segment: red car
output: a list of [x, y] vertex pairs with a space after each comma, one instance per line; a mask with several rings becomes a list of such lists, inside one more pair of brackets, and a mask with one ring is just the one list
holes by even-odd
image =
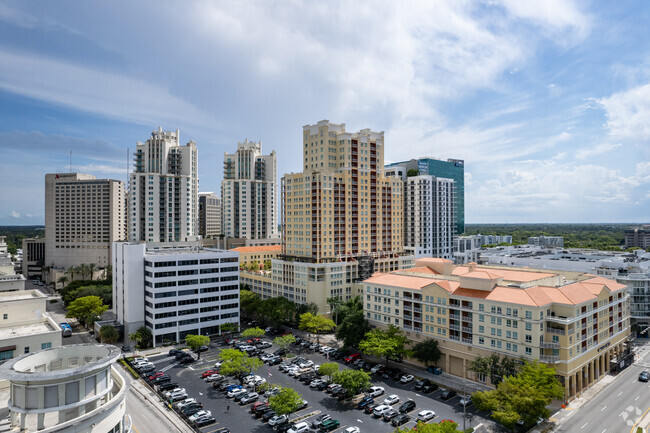
[[214, 374], [219, 374], [219, 372], [218, 370], [210, 369], [212, 370], [208, 370], [203, 373], [202, 374], [202, 378], [206, 379], [205, 378]]
[[158, 377], [163, 376], [165, 373], [161, 371], [155, 373], [154, 374], [149, 376], [149, 380], [153, 380]]
[[345, 363], [351, 363], [356, 360], [361, 358], [361, 355], [358, 353], [354, 353], [356, 354], [352, 354], [344, 358]]

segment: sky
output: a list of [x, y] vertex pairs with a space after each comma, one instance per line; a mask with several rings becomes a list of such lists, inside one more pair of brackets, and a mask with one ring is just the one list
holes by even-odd
[[220, 191], [224, 152], [235, 152], [238, 140], [262, 140], [264, 154], [277, 151], [279, 175], [301, 171], [302, 126], [324, 120], [345, 124], [348, 132], [366, 128], [385, 132], [386, 163], [421, 157], [464, 159], [466, 223], [650, 222], [650, 3], [643, 1], [502, 0], [396, 1], [211, 1], [207, 0], [13, 1], [0, 2], [0, 148], [1, 152], [0, 225], [44, 224], [44, 174], [72, 171], [125, 180], [136, 142], [147, 140], [154, 129], [179, 130], [182, 144], [194, 139], [198, 146], [200, 191]]

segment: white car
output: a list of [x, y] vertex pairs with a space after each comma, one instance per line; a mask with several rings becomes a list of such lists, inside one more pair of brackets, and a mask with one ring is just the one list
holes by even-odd
[[218, 368], [217, 369], [221, 367], [223, 363], [222, 361], [219, 361], [215, 363], [214, 368]]
[[468, 406], [472, 404], [472, 399], [471, 395], [467, 395], [465, 396], [461, 396], [461, 398], [459, 402], [460, 405], [464, 406]]
[[133, 364], [144, 362], [149, 362], [148, 358], [144, 357], [134, 357], [132, 361]]
[[313, 380], [312, 380], [309, 386], [311, 387], [309, 388], [315, 388], [327, 382], [322, 379], [315, 379]]
[[250, 375], [246, 377], [243, 380], [244, 383], [248, 383], [260, 380], [262, 379], [261, 376], [257, 375]]
[[176, 402], [174, 405], [177, 409], [181, 409], [189, 404], [194, 403], [195, 403], [198, 401], [194, 398], [189, 398], [182, 401]]
[[309, 424], [306, 422], [298, 422], [300, 423], [296, 423], [293, 427], [288, 430], [287, 429], [287, 433], [301, 433], [308, 432], [310, 429]]
[[386, 397], [382, 403], [384, 405], [393, 405], [399, 402], [400, 400], [399, 396], [395, 394], [389, 395], [391, 396]]
[[169, 398], [173, 393], [181, 392], [185, 392], [186, 390], [183, 388], [175, 388], [175, 389], [168, 391], [164, 393], [165, 397]]
[[411, 382], [414, 380], [414, 376], [409, 374], [402, 376], [402, 379], [401, 377], [400, 382], [406, 384]]
[[286, 415], [277, 415], [268, 420], [268, 424], [272, 426], [282, 424], [288, 421], [288, 416]]
[[241, 394], [249, 392], [245, 389], [241, 388], [236, 388], [227, 393], [227, 397], [229, 398], [233, 398]]
[[243, 406], [244, 405], [257, 400], [259, 398], [259, 394], [255, 392], [250, 392], [246, 395], [241, 398], [240, 402]]
[[313, 367], [314, 365], [313, 361], [309, 360], [308, 360], [299, 364], [300, 369], [305, 368]]
[[202, 410], [190, 416], [189, 419], [192, 422], [196, 420], [198, 418], [202, 416], [206, 416], [210, 417], [211, 415], [211, 411], [207, 410]]
[[417, 415], [417, 419], [421, 421], [425, 422], [432, 419], [436, 416], [434, 411], [430, 410], [421, 410]]
[[220, 380], [224, 378], [224, 376], [220, 374], [212, 374], [214, 375], [207, 376], [205, 379], [206, 382], [212, 382], [218, 380]]
[[309, 347], [310, 350], [315, 350], [318, 346], [318, 344], [316, 343], [312, 343]]
[[368, 390], [367, 395], [370, 397], [376, 397], [380, 396], [384, 394], [385, 390], [383, 387], [377, 386], [373, 386]]
[[344, 430], [345, 433], [360, 433], [360, 428], [355, 426], [351, 426], [353, 427], [349, 427]]
[[168, 397], [170, 399], [168, 400], [174, 401], [183, 400], [187, 398], [188, 396], [184, 389], [173, 393]]
[[370, 370], [371, 373], [374, 374], [378, 372], [383, 366], [380, 364], [375, 364]]
[[279, 387], [275, 387], [266, 391], [264, 395], [267, 398], [278, 394], [281, 390]]
[[374, 408], [373, 413], [374, 417], [382, 417], [384, 413], [388, 412], [386, 411], [392, 410], [392, 407], [389, 405], [383, 404]]

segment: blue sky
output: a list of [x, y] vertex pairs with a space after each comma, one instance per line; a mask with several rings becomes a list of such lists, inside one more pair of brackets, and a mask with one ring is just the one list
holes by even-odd
[[4, 156], [0, 194], [0, 224], [43, 224], [44, 173], [69, 170], [72, 150], [72, 170], [104, 177], [126, 179], [127, 151], [158, 127], [181, 131], [181, 141], [195, 140], [199, 148], [200, 191], [219, 191], [224, 152], [234, 152], [238, 141], [262, 139], [264, 152], [278, 151], [278, 174], [301, 171], [301, 127], [323, 119], [346, 124], [349, 130], [368, 128], [385, 132], [385, 160], [389, 162], [421, 156], [466, 160], [466, 222], [647, 222], [650, 214], [650, 25], [650, 4], [644, 1], [590, 2], [564, 0], [442, 1], [401, 2], [225, 1], [3, 1], [0, 5], [0, 147]]

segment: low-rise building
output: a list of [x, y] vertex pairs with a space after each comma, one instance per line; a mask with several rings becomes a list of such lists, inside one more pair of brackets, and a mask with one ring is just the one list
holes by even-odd
[[428, 258], [417, 260], [415, 268], [387, 273], [378, 273], [363, 282], [364, 308], [368, 320], [375, 326], [395, 325], [404, 330], [408, 338], [416, 342], [431, 338], [438, 340], [443, 356], [439, 365], [450, 374], [480, 381], [489, 380], [468, 370], [468, 364], [478, 356], [488, 356], [495, 353], [516, 359], [537, 360], [553, 366], [565, 388], [568, 399], [591, 385], [621, 362], [627, 362], [630, 312], [630, 299], [626, 285], [598, 276], [574, 272], [558, 272], [476, 265], [456, 266], [450, 260]]
[[225, 323], [239, 323], [239, 260], [237, 252], [202, 248], [200, 242], [174, 242], [170, 243], [113, 243], [113, 306], [117, 321], [124, 325], [124, 335], [128, 336], [143, 325], [152, 331], [154, 347], [167, 342], [181, 342], [187, 334], [200, 335], [219, 334], [219, 326]]
[[34, 352], [52, 347], [59, 347], [62, 343], [62, 332], [58, 325], [46, 312], [47, 296], [38, 290], [22, 290], [18, 291], [8, 291], [0, 292], [0, 364], [19, 355]]
[[230, 250], [239, 253], [239, 263], [241, 268], [254, 271], [257, 270], [263, 270], [266, 264], [271, 262], [271, 260], [276, 259], [282, 254], [282, 248], [280, 244], [272, 245], [248, 247], [240, 247]]
[[19, 428], [21, 432], [70, 433], [129, 433], [131, 429], [130, 417], [125, 414], [125, 401], [129, 387], [122, 376], [113, 366], [115, 361], [120, 355], [120, 350], [116, 346], [106, 345], [83, 344], [55, 347], [23, 355], [0, 366], [0, 378], [7, 379], [10, 384], [9, 401], [0, 402], [0, 406], [8, 407], [10, 414], [10, 424], [12, 428]]
[[645, 249], [650, 247], [650, 225], [643, 225], [641, 226], [632, 228], [624, 230], [625, 242], [625, 248], [636, 247]]
[[562, 236], [541, 236], [537, 237], [528, 237], [528, 244], [543, 247], [557, 247], [562, 248], [564, 245], [564, 240]]

